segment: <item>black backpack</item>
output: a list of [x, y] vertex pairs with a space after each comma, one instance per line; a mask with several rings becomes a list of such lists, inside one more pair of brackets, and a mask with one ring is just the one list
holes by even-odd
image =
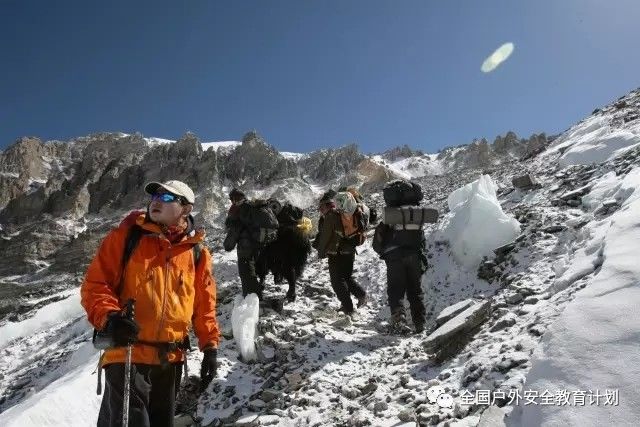
[[262, 246], [266, 245], [276, 240], [279, 223], [275, 214], [264, 201], [258, 200], [250, 203], [250, 231], [252, 240]]
[[387, 183], [383, 189], [383, 197], [387, 206], [392, 207], [396, 207], [404, 205], [418, 205], [423, 198], [422, 188], [418, 184], [404, 180], [396, 180]]
[[[132, 254], [142, 237], [146, 233], [139, 225], [135, 224], [129, 228], [125, 241], [125, 245], [120, 264], [120, 278], [115, 290], [117, 295], [119, 295], [123, 283], [125, 270], [128, 262]], [[93, 342], [95, 348], [102, 350], [111, 347], [111, 335], [109, 331], [102, 331], [94, 329], [92, 342]], [[192, 247], [194, 263], [194, 269], [198, 266], [203, 246], [201, 243], [197, 243]]]
[[280, 226], [289, 225], [293, 226], [297, 226], [298, 222], [302, 219], [303, 215], [303, 211], [301, 208], [294, 206], [289, 203], [285, 203], [280, 211], [277, 216], [278, 221]]

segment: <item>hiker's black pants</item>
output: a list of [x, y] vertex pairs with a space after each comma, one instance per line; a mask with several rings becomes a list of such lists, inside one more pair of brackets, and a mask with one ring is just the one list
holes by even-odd
[[404, 253], [403, 256], [386, 260], [387, 272], [387, 290], [389, 305], [392, 313], [398, 310], [403, 310], [405, 293], [409, 302], [412, 318], [414, 324], [424, 324], [425, 320], [425, 308], [423, 300], [424, 296], [421, 284], [423, 272], [422, 262], [419, 253]]
[[354, 311], [352, 299], [350, 295], [354, 295], [357, 299], [363, 297], [366, 293], [364, 289], [357, 283], [353, 277], [353, 266], [355, 257], [355, 253], [347, 254], [328, 255], [328, 261], [330, 278], [332, 287], [345, 313], [350, 313]]
[[[129, 396], [129, 426], [142, 427], [156, 427], [173, 426], [176, 403], [176, 398], [182, 374], [182, 363], [169, 364], [164, 367], [158, 365], [132, 364]], [[124, 363], [108, 364], [104, 369], [106, 384], [97, 423], [97, 427], [113, 427], [122, 425], [122, 414], [124, 394], [124, 377], [125, 367]]]
[[255, 293], [260, 299], [262, 296], [262, 287], [259, 282], [256, 270], [256, 264], [258, 261], [258, 254], [254, 256], [242, 257], [238, 257], [238, 270], [242, 286], [242, 293], [245, 298], [248, 294]]

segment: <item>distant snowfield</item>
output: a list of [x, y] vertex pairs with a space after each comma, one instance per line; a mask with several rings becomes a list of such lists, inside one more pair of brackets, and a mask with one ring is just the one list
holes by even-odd
[[438, 155], [428, 155], [425, 157], [410, 157], [397, 160], [393, 162], [387, 161], [380, 155], [375, 155], [370, 158], [374, 161], [386, 167], [401, 178], [410, 180], [410, 179], [422, 177], [431, 174], [440, 174], [444, 172], [443, 166], [435, 159]]
[[636, 124], [625, 129], [613, 129], [609, 126], [610, 118], [606, 115], [590, 117], [572, 128], [565, 134], [556, 140], [549, 148], [546, 155], [565, 150], [559, 160], [561, 165], [566, 166], [582, 164], [601, 163], [614, 158], [639, 145], [640, 141], [640, 123]]
[[218, 142], [209, 142], [201, 143], [201, 144], [203, 151], [207, 151], [210, 149], [214, 149], [212, 150], [217, 151], [221, 148], [233, 148], [238, 146], [242, 143], [238, 141], [220, 141]]
[[298, 161], [302, 159], [302, 158], [306, 156], [306, 154], [302, 153], [284, 152], [280, 152], [281, 155], [286, 158], [294, 161]]
[[[232, 148], [242, 144], [240, 141], [214, 141], [212, 142], [202, 142], [201, 144], [203, 151], [207, 151], [208, 149], [212, 149], [217, 152], [220, 149]], [[172, 144], [177, 141], [168, 139], [153, 137], [145, 137], [144, 140], [151, 146], [163, 145], [168, 144]], [[123, 137], [129, 136], [128, 134], [121, 133], [119, 134]]]

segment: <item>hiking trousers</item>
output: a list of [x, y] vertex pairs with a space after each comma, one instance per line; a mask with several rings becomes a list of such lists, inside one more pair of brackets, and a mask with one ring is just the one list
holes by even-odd
[[[132, 364], [129, 399], [129, 426], [142, 427], [173, 427], [176, 404], [176, 399], [182, 374], [182, 363], [172, 363], [165, 366], [158, 365]], [[115, 363], [107, 365], [104, 369], [105, 379], [105, 388], [97, 423], [98, 427], [118, 427], [122, 425], [122, 413], [124, 394], [124, 381], [125, 363]]]
[[424, 325], [425, 321], [425, 313], [424, 296], [421, 284], [423, 272], [422, 261], [418, 253], [405, 253], [404, 256], [386, 260], [387, 272], [387, 292], [389, 304], [392, 313], [398, 310], [404, 311], [404, 302], [405, 294], [408, 299], [414, 325]]
[[259, 282], [256, 270], [256, 264], [259, 258], [256, 254], [255, 256], [243, 257], [238, 257], [238, 270], [241, 282], [243, 298], [252, 293], [256, 293], [261, 300], [262, 297], [262, 287]]
[[357, 283], [353, 277], [353, 269], [355, 253], [346, 254], [328, 255], [328, 262], [330, 278], [332, 287], [337, 297], [341, 303], [341, 308], [345, 313], [349, 314], [354, 311], [353, 303], [350, 296], [353, 295], [357, 298], [363, 298], [366, 294], [365, 290]]

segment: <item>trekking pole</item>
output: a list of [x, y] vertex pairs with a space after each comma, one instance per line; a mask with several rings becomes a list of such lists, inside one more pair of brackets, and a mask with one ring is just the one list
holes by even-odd
[[[123, 403], [122, 424], [123, 427], [128, 427], [129, 415], [130, 387], [131, 364], [132, 352], [132, 345], [130, 342], [127, 346], [126, 359], [125, 366], [124, 389]], [[134, 316], [134, 310], [135, 300], [131, 299], [128, 299], [126, 305], [126, 310], [125, 314], [128, 319], [133, 320]]]

